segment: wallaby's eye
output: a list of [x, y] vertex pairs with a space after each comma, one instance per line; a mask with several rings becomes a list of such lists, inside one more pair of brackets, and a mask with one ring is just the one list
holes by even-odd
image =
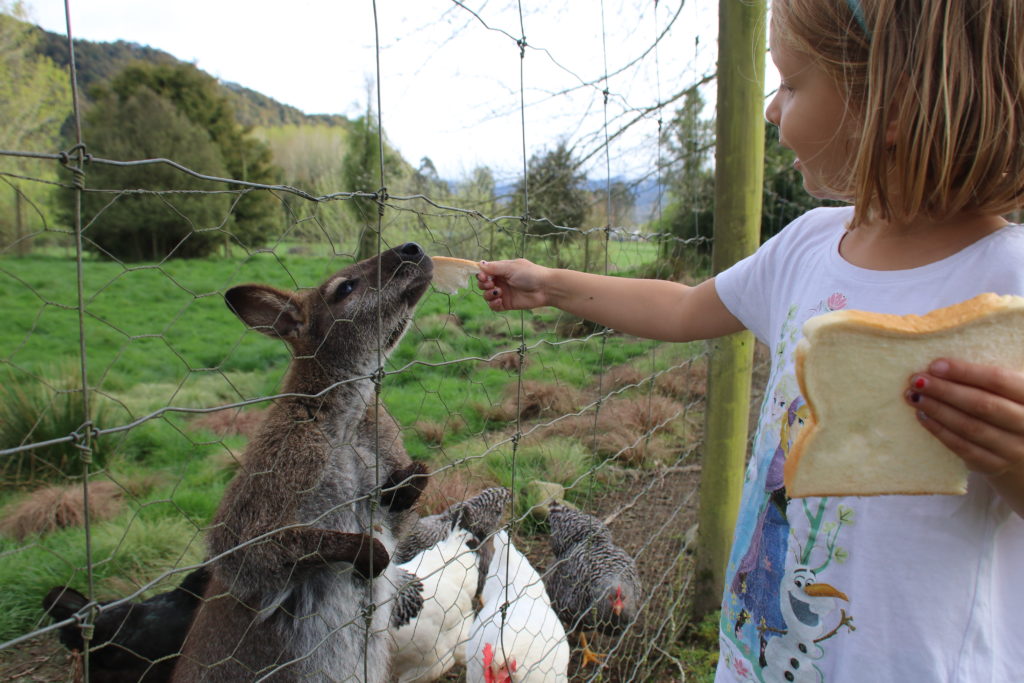
[[357, 283], [357, 279], [352, 279], [350, 280], [346, 280], [340, 283], [335, 289], [334, 296], [335, 301], [340, 301], [353, 292]]

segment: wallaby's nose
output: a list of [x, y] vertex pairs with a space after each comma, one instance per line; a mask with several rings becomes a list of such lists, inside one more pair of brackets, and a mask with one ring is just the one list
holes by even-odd
[[401, 260], [406, 261], [419, 261], [425, 256], [423, 249], [416, 242], [409, 242], [400, 246], [395, 249]]

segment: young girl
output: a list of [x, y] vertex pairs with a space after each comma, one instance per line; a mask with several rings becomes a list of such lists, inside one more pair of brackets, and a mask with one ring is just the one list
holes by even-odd
[[781, 144], [794, 150], [806, 190], [816, 197], [850, 201], [854, 207], [814, 209], [792, 223], [750, 257], [695, 287], [665, 281], [616, 278], [545, 268], [523, 260], [482, 263], [479, 284], [495, 312], [551, 305], [630, 334], [669, 341], [709, 338], [749, 329], [771, 348], [773, 363], [746, 480], [723, 599], [717, 681], [941, 682], [1024, 681], [1024, 431], [1024, 374], [940, 357], [907, 379], [905, 403], [927, 430], [964, 460], [971, 472], [967, 495], [788, 499], [780, 467], [807, 413], [794, 379], [793, 350], [807, 318], [841, 307], [896, 314], [920, 314], [988, 292], [1024, 295], [1024, 229], [1001, 218], [1024, 203], [1024, 0], [774, 0], [772, 10], [770, 52], [783, 80], [765, 115], [779, 128]]

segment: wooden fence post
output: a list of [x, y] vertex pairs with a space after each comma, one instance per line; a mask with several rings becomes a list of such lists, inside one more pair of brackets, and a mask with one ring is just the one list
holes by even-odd
[[[716, 274], [754, 251], [758, 247], [762, 200], [764, 127], [763, 111], [766, 19], [766, 0], [719, 0], [719, 43], [716, 131], [716, 159], [713, 269]], [[713, 342], [709, 366], [704, 458], [700, 494], [699, 528], [693, 614], [698, 618], [719, 607], [741, 491], [747, 442], [751, 376], [754, 340], [750, 332], [742, 332]]]

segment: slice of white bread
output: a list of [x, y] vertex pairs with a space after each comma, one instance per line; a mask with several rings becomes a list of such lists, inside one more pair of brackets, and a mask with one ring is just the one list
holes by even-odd
[[918, 423], [915, 409], [903, 399], [913, 373], [925, 371], [931, 361], [943, 357], [1024, 370], [1024, 297], [983, 294], [973, 299], [920, 316], [899, 316], [851, 310], [831, 312], [806, 321], [796, 352], [796, 375], [810, 414], [785, 462], [784, 481], [789, 497], [897, 494], [964, 494], [967, 486], [967, 470], [963, 461]]
[[468, 277], [480, 271], [478, 262], [452, 257], [436, 256], [432, 258], [434, 268], [433, 272], [432, 283], [437, 290], [449, 294], [454, 294], [461, 288], [466, 286]]

